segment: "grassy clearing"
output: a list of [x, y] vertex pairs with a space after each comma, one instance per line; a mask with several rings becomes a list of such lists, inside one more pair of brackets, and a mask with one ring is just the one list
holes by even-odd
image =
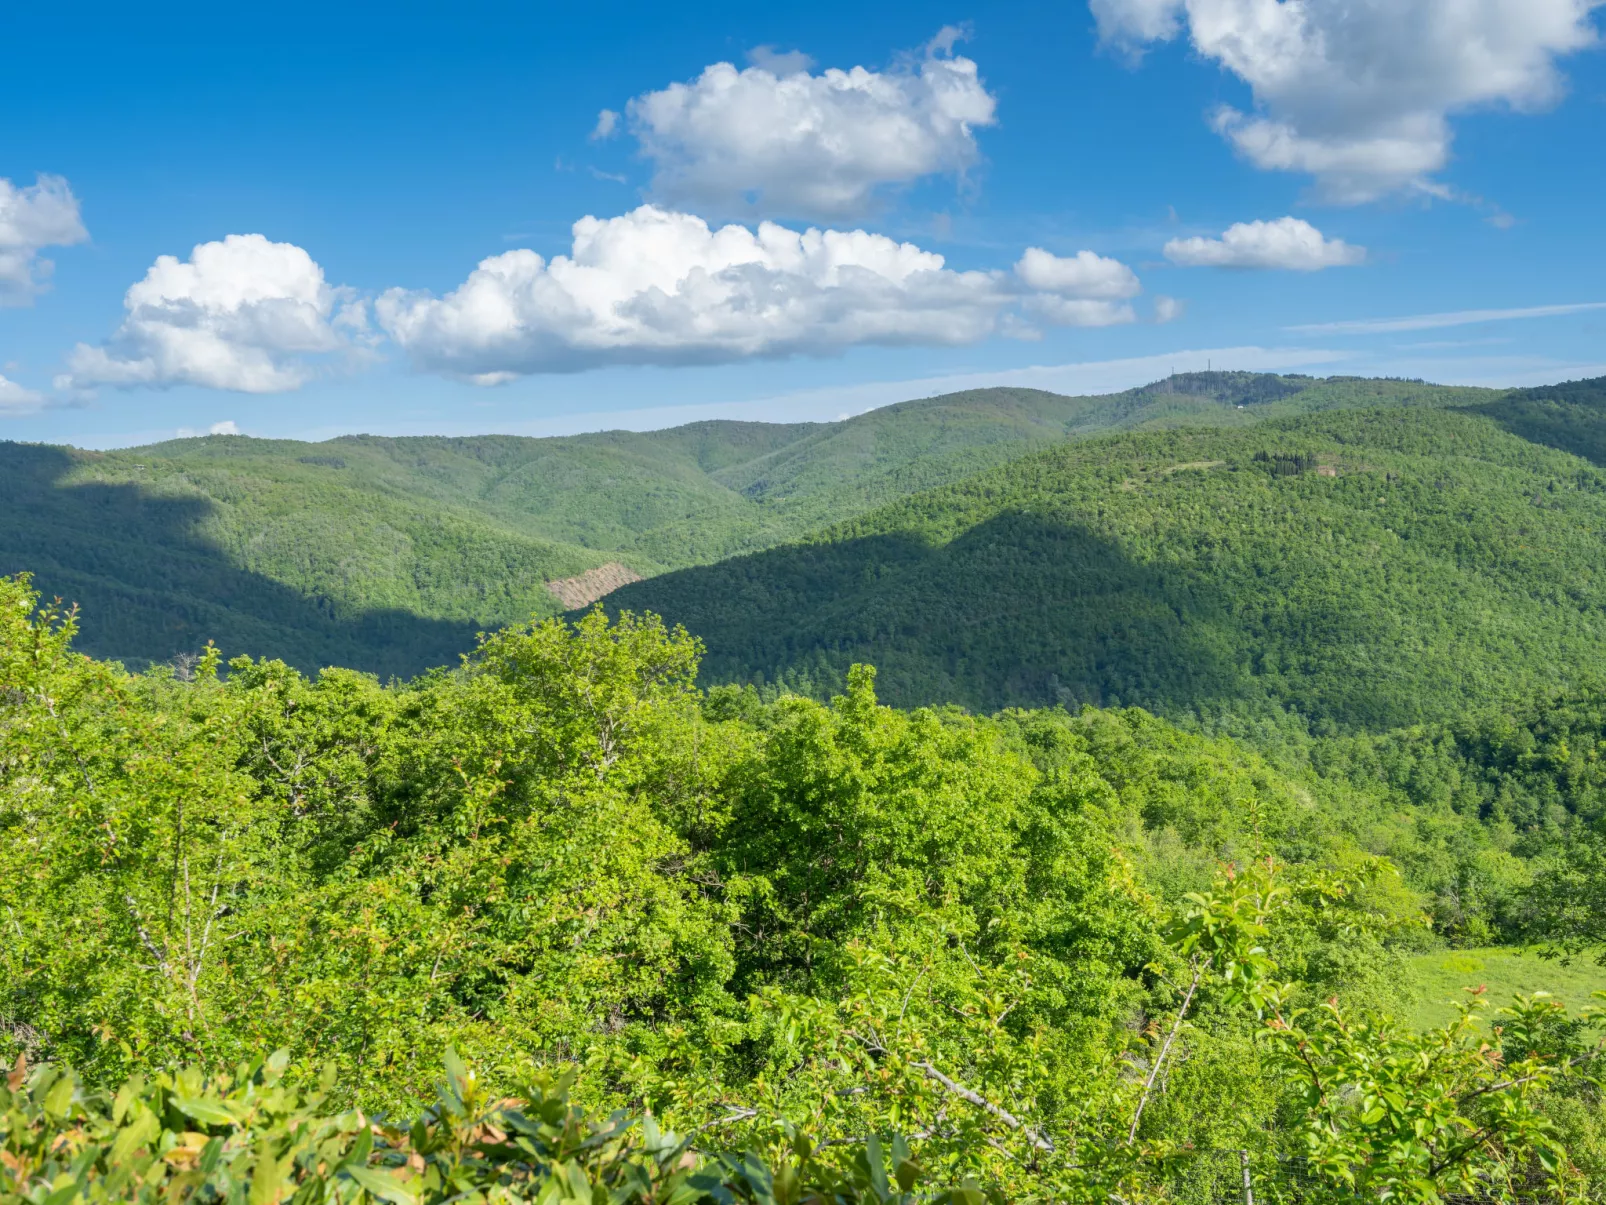
[[1417, 990], [1410, 1018], [1417, 1026], [1439, 1025], [1453, 1018], [1456, 1002], [1466, 998], [1465, 988], [1485, 985], [1494, 1008], [1508, 1002], [1514, 994], [1547, 991], [1575, 1011], [1592, 1002], [1591, 993], [1606, 990], [1606, 968], [1587, 958], [1575, 960], [1569, 965], [1541, 957], [1537, 951], [1511, 948], [1484, 948], [1442, 951], [1416, 956], [1410, 960], [1417, 977]]

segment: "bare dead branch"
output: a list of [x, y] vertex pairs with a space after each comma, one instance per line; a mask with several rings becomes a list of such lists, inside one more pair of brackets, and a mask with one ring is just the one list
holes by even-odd
[[960, 1098], [974, 1105], [1023, 1134], [1034, 1148], [1052, 1154], [1055, 1148], [1051, 1140], [1030, 1127], [1024, 1122], [1006, 1110], [953, 1080], [928, 1062], [917, 1062], [912, 1065], [924, 1072], [926, 1076]]
[[209, 914], [204, 928], [200, 951], [191, 969], [189, 980], [190, 992], [193, 997], [204, 966], [213, 926], [221, 911], [216, 905], [221, 885], [223, 856], [220, 850], [214, 872], [214, 884], [209, 903]]
[[1152, 1092], [1161, 1068], [1183, 1023], [1205, 968], [1199, 962], [1196, 955], [1193, 964], [1193, 976], [1173, 1024], [1153, 1064], [1133, 1116], [1127, 1140], [1128, 1144], [1134, 1142], [1144, 1109]]
[[159, 949], [150, 937], [140, 917], [137, 905], [131, 895], [125, 895], [124, 899], [130, 911], [138, 935], [143, 945], [156, 961], [159, 970], [165, 976], [171, 975], [165, 949]]

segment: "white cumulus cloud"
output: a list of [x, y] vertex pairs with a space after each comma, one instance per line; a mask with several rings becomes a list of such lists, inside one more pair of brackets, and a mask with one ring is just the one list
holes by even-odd
[[1103, 40], [1136, 50], [1147, 42], [1169, 40], [1180, 31], [1180, 20], [1183, 4], [1176, 0], [1089, 0], [1091, 10], [1096, 20]]
[[654, 168], [653, 191], [665, 201], [723, 213], [834, 219], [858, 216], [874, 208], [881, 189], [944, 173], [961, 174], [979, 158], [974, 130], [994, 124], [996, 101], [982, 83], [976, 62], [950, 52], [957, 31], [944, 31], [920, 58], [880, 72], [861, 67], [809, 74], [806, 56], [762, 50], [746, 70], [724, 62], [709, 66], [694, 80], [636, 97], [626, 107], [629, 126]]
[[1029, 247], [1015, 266], [1015, 272], [1029, 288], [1046, 292], [1063, 293], [1082, 298], [1128, 299], [1141, 293], [1141, 285], [1135, 273], [1125, 263], [1084, 250], [1071, 257], [1058, 257], [1038, 247]]
[[1047, 322], [1100, 326], [1134, 319], [1125, 299], [1138, 290], [1135, 275], [1115, 261], [1087, 255], [1061, 259], [1037, 248], [1010, 272], [952, 270], [940, 254], [862, 230], [794, 230], [772, 223], [711, 227], [699, 217], [649, 205], [612, 219], [585, 218], [574, 224], [571, 253], [547, 259], [525, 248], [484, 259], [462, 285], [445, 295], [390, 289], [375, 302], [379, 323], [419, 368], [491, 385], [528, 373], [575, 371], [611, 364], [682, 364], [835, 352], [854, 345], [957, 345], [975, 342], [1001, 331], [1020, 333], [1020, 311]]
[[[1075, 327], [1100, 327], [1125, 324], [1136, 321], [1135, 310], [1128, 304], [1103, 299], [1071, 297], [1053, 294], [1036, 294], [1026, 298], [1023, 307], [1027, 314], [1036, 319], [1052, 325]], [[1018, 333], [1032, 338], [1032, 332], [1015, 332], [1006, 328], [1006, 333]]]
[[17, 187], [11, 180], [0, 178], [0, 305], [28, 304], [36, 294], [53, 266], [38, 254], [44, 247], [76, 244], [89, 238], [81, 219], [79, 203], [66, 180], [58, 176], [40, 174], [33, 186]]
[[18, 416], [35, 412], [42, 407], [44, 400], [42, 395], [0, 375], [0, 418]]
[[1310, 223], [1290, 216], [1271, 221], [1256, 221], [1234, 224], [1218, 238], [1195, 237], [1171, 240], [1165, 244], [1164, 253], [1169, 260], [1181, 266], [1314, 271], [1331, 267], [1356, 265], [1365, 262], [1365, 248], [1349, 244], [1340, 239], [1328, 239]]
[[1023, 307], [1032, 317], [1055, 325], [1098, 327], [1134, 322], [1137, 316], [1127, 301], [1141, 292], [1141, 285], [1135, 273], [1122, 262], [1084, 250], [1071, 257], [1059, 257], [1039, 247], [1028, 247], [1012, 271], [1029, 292]]
[[814, 59], [803, 51], [780, 51], [773, 43], [755, 47], [747, 52], [747, 58], [750, 65], [764, 69], [779, 77], [808, 72], [815, 64]]
[[56, 381], [59, 388], [83, 389], [101, 385], [129, 387], [187, 384], [252, 393], [282, 392], [304, 385], [314, 370], [311, 358], [346, 351], [365, 324], [364, 308], [346, 290], [328, 285], [320, 266], [298, 245], [272, 242], [260, 234], [243, 234], [197, 245], [187, 262], [164, 254], [125, 295], [126, 316], [106, 346], [79, 344], [69, 357], [69, 371]]
[[1458, 113], [1499, 104], [1523, 112], [1554, 104], [1564, 88], [1556, 58], [1597, 43], [1591, 14], [1604, 0], [1090, 0], [1104, 40], [1130, 48], [1188, 33], [1196, 50], [1239, 76], [1253, 90], [1254, 113], [1223, 105], [1213, 116], [1213, 125], [1256, 167], [1312, 174], [1324, 198], [1341, 203], [1360, 203], [1407, 186], [1444, 193], [1432, 177], [1448, 163], [1452, 138], [1450, 118]]

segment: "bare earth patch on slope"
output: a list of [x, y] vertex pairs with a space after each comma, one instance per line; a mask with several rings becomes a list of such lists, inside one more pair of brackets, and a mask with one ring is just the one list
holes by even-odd
[[546, 582], [547, 588], [567, 609], [572, 610], [587, 606], [622, 586], [643, 580], [641, 576], [621, 563], [610, 562], [574, 577]]

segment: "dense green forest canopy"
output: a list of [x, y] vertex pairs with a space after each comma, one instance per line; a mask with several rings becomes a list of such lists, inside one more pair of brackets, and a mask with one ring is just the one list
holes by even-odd
[[1053, 442], [1116, 428], [1182, 424], [1243, 425], [1286, 414], [1364, 404], [1447, 405], [1489, 400], [1498, 394], [1403, 382], [1213, 373], [1181, 375], [1125, 394], [1078, 398], [1025, 389], [988, 389], [913, 401], [825, 425], [706, 422], [654, 433], [612, 432], [550, 439], [345, 437], [318, 444], [216, 436], [106, 453], [0, 442], [0, 573], [32, 572], [45, 593], [85, 605], [84, 648], [137, 666], [195, 652], [211, 638], [230, 649], [282, 657], [306, 670], [334, 663], [402, 677], [454, 660], [481, 630], [562, 609], [547, 584], [617, 561], [641, 577], [773, 546], [927, 488], [947, 484]]
[[[1540, 699], [1508, 719], [1288, 745], [1268, 757], [1135, 710], [898, 711], [877, 703], [875, 671], [856, 666], [830, 703], [730, 686], [697, 689], [698, 641], [650, 616], [539, 622], [494, 633], [456, 669], [390, 685], [345, 669], [307, 678], [282, 662], [242, 657], [133, 674], [73, 652], [73, 618], [38, 607], [26, 580], [0, 581], [0, 1056], [24, 1058], [0, 1094], [0, 1192], [48, 1186], [64, 1201], [199, 1185], [269, 1199], [287, 1176], [306, 1200], [446, 1201], [477, 1186], [557, 1175], [555, 1148], [617, 1188], [617, 1201], [658, 1200], [649, 1187], [719, 1150], [757, 1152], [712, 1168], [727, 1204], [784, 1173], [876, 1201], [877, 1135], [909, 1175], [1011, 1199], [1189, 1200], [1238, 1175], [1240, 1149], [1272, 1170], [1297, 1160], [1304, 1190], [1429, 1202], [1444, 1192], [1597, 1191], [1606, 1176], [1593, 1022], [1538, 997], [1420, 1034], [1379, 1018], [1411, 1004], [1410, 955], [1449, 942], [1536, 934], [1595, 949], [1602, 935], [1548, 931], [1556, 883], [1597, 885], [1601, 870], [1570, 855], [1597, 840], [1606, 704], [1589, 692]], [[450, 1051], [442, 1106], [413, 1125], [340, 1120], [351, 1103], [408, 1117]], [[573, 1103], [652, 1114], [638, 1141], [569, 1113]], [[700, 1157], [654, 1145], [660, 1126], [699, 1136]], [[509, 1132], [546, 1144], [506, 1150]]]
[[1473, 412], [1487, 415], [1515, 434], [1531, 441], [1569, 452], [1602, 467], [1606, 467], [1606, 377], [1521, 390], [1514, 390], [1499, 398], [1469, 407]]
[[1582, 454], [1602, 446], [1600, 387], [1585, 383], [1458, 408], [1410, 407], [1337, 411], [1266, 421], [1244, 430], [1183, 428], [1064, 443], [774, 549], [637, 583], [609, 596], [609, 606], [657, 611], [708, 641], [707, 680], [777, 682], [805, 692], [831, 693], [852, 661], [876, 662], [886, 697], [903, 706], [950, 701], [986, 709], [1012, 705], [1132, 704], [1237, 730], [1287, 717], [1322, 732], [1373, 731], [1454, 718], [1474, 708], [1516, 702], [1545, 689], [1598, 679], [1606, 668], [1606, 474]]

